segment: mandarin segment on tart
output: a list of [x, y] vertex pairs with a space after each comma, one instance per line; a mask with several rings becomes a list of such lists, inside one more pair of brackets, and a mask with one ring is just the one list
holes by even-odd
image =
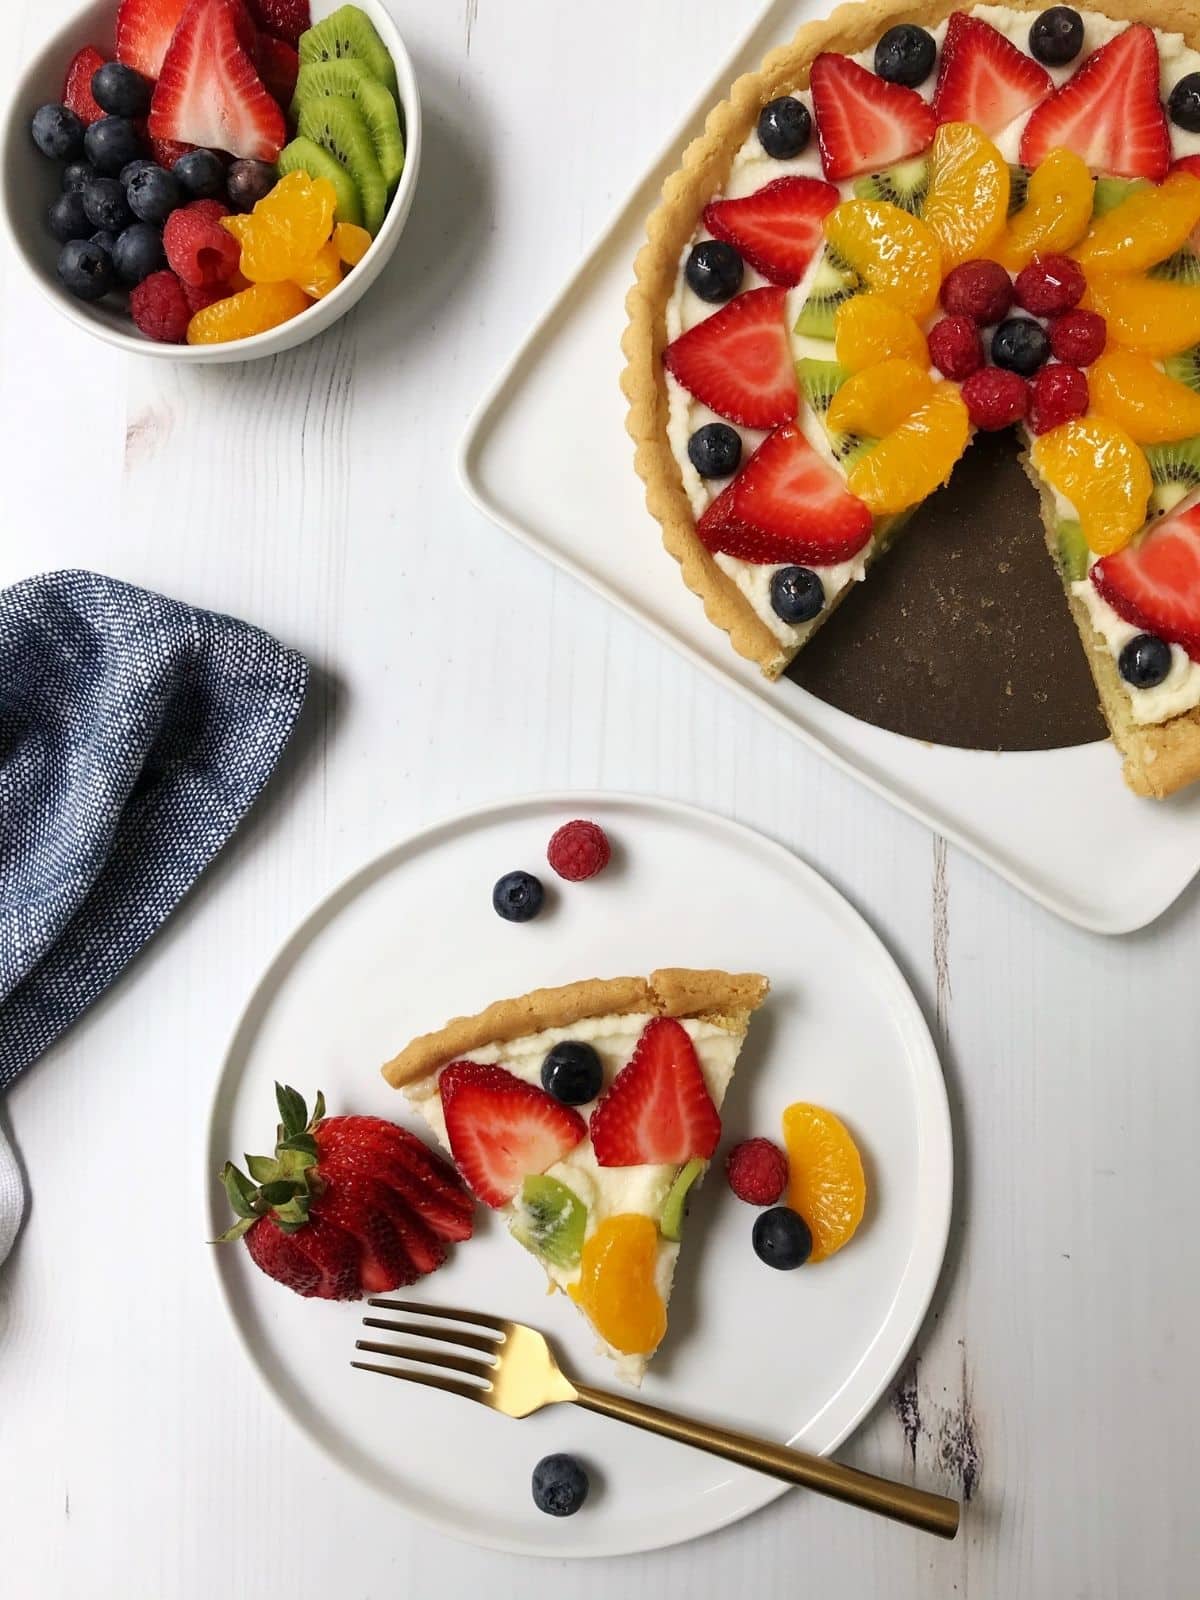
[[[1200, 412], [1200, 129], [1191, 129], [1188, 85], [1200, 70], [1200, 23], [1185, 36], [1156, 28], [1134, 0], [1126, 20], [1061, 8], [967, 6], [918, 28], [894, 0], [809, 25], [759, 73], [740, 79], [666, 186], [630, 292], [624, 387], [648, 503], [686, 580], [738, 650], [774, 678], [833, 616], [896, 536], [921, 537], [922, 502], [947, 480], [976, 430], [1012, 430], [1039, 495], [1044, 541], [1058, 566], [1128, 782], [1139, 793], [1162, 796], [1200, 777], [1200, 655], [1174, 637], [1134, 648], [1126, 621], [1088, 576], [1101, 555], [1142, 545], [1156, 516], [1200, 480]], [[693, 284], [693, 258], [720, 249], [721, 296], [714, 304]]]

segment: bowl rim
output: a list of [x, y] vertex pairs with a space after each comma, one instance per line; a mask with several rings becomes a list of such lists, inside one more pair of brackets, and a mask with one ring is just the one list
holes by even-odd
[[[252, 359], [286, 350], [317, 336], [352, 308], [390, 256], [407, 219], [420, 166], [422, 135], [422, 110], [416, 75], [404, 39], [383, 0], [351, 0], [368, 14], [393, 59], [398, 79], [398, 96], [405, 124], [405, 164], [382, 226], [362, 260], [336, 288], [291, 319], [266, 331], [217, 345], [193, 346], [160, 342], [146, 338], [130, 323], [130, 333], [115, 329], [93, 317], [87, 303], [76, 301], [49, 279], [27, 241], [30, 232], [17, 224], [12, 176], [19, 164], [16, 141], [26, 141], [33, 98], [26, 87], [60, 57], [64, 66], [99, 20], [115, 21], [117, 0], [94, 0], [77, 8], [26, 64], [14, 87], [0, 135], [0, 221], [6, 241], [44, 297], [64, 316], [86, 333], [130, 354], [200, 364]], [[337, 2], [321, 7], [323, 16], [337, 9]], [[370, 266], [374, 268], [356, 283], [354, 275]]]

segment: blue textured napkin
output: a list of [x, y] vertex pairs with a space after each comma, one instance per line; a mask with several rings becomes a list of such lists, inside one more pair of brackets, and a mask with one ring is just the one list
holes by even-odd
[[[67, 571], [31, 579], [0, 593], [0, 1091], [12, 1082], [109, 984], [154, 933], [241, 820], [273, 769], [302, 705], [308, 676], [305, 660], [257, 628], [92, 573]], [[14, 1198], [20, 1195], [13, 1161], [0, 1133], [0, 1261], [15, 1231]]]

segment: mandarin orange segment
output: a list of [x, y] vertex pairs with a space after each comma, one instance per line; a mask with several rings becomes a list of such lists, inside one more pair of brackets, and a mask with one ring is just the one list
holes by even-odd
[[835, 393], [827, 412], [827, 425], [838, 432], [880, 437], [896, 428], [933, 394], [934, 385], [926, 367], [906, 358], [890, 358], [850, 376]]
[[653, 1220], [641, 1214], [621, 1213], [604, 1219], [583, 1246], [578, 1283], [568, 1285], [568, 1294], [584, 1310], [603, 1339], [616, 1350], [626, 1354], [650, 1354], [662, 1340], [667, 1326], [666, 1308], [657, 1286], [658, 1230]]
[[1168, 258], [1185, 243], [1200, 221], [1200, 179], [1184, 171], [1167, 177], [1161, 185], [1132, 190], [1118, 206], [1097, 220], [1073, 254], [1087, 272], [1138, 273]]
[[1032, 463], [1043, 478], [1072, 504], [1087, 546], [1098, 555], [1112, 554], [1124, 547], [1145, 521], [1152, 480], [1146, 457], [1126, 431], [1110, 418], [1094, 415], [1067, 422], [1036, 439], [1031, 452]]
[[282, 324], [306, 309], [311, 301], [295, 283], [252, 284], [248, 289], [216, 302], [195, 314], [188, 324], [187, 341], [189, 345], [215, 344], [252, 336]]
[[1065, 252], [1082, 239], [1091, 220], [1093, 200], [1093, 179], [1083, 160], [1071, 150], [1057, 149], [1050, 152], [1030, 176], [1024, 205], [985, 253], [998, 261], [1014, 274], [1028, 264], [1035, 254]]
[[873, 292], [918, 319], [929, 314], [936, 305], [941, 276], [941, 260], [938, 242], [931, 230], [918, 218], [890, 203], [860, 199], [844, 201], [826, 216], [823, 226], [826, 238], [834, 252], [855, 270]]
[[331, 238], [301, 271], [293, 275], [292, 279], [306, 294], [315, 299], [323, 298], [342, 281], [342, 262], [336, 245]]
[[222, 224], [238, 241], [242, 247], [241, 269], [247, 278], [256, 283], [277, 282], [300, 275], [331, 236], [337, 192], [326, 178], [313, 179], [301, 169], [284, 176], [249, 214], [223, 217]]
[[1165, 374], [1148, 356], [1118, 346], [1108, 349], [1088, 370], [1091, 409], [1119, 424], [1135, 442], [1144, 444], [1163, 443], [1200, 434], [1200, 395]]
[[922, 209], [922, 220], [935, 235], [941, 249], [944, 270], [978, 256], [999, 237], [1005, 226], [1009, 201], [1010, 169], [997, 148], [973, 123], [951, 122], [940, 125], [932, 145], [929, 188]]
[[834, 321], [837, 362], [851, 374], [889, 358], [905, 358], [927, 368], [929, 364], [928, 350], [924, 334], [913, 317], [876, 294], [854, 295], [837, 308]]
[[1154, 278], [1088, 272], [1088, 285], [1081, 303], [1084, 308], [1097, 312], [1106, 319], [1108, 341], [1156, 358], [1175, 354], [1200, 342], [1200, 287]]
[[969, 441], [969, 417], [957, 386], [948, 382], [936, 383], [929, 398], [871, 449], [855, 459], [847, 477], [847, 487], [877, 515], [895, 514], [920, 502], [947, 479]]
[[372, 242], [372, 236], [367, 230], [352, 223], [339, 222], [335, 225], [332, 238], [340, 260], [348, 266], [354, 267], [363, 259]]
[[783, 1134], [789, 1160], [790, 1174], [788, 1204], [804, 1218], [812, 1235], [813, 1246], [809, 1261], [815, 1263], [828, 1258], [848, 1243], [861, 1223], [866, 1203], [866, 1180], [859, 1151], [847, 1128], [835, 1114], [819, 1106], [801, 1102], [789, 1106], [783, 1114]]

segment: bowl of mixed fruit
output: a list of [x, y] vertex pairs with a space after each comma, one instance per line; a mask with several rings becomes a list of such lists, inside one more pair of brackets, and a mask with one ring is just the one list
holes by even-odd
[[96, 0], [62, 31], [26, 72], [9, 115], [3, 150], [3, 213], [13, 246], [60, 310], [89, 332], [131, 351], [195, 361], [241, 360], [284, 351], [325, 329], [359, 299], [392, 254], [411, 206], [420, 159], [420, 104], [412, 67], [396, 28], [379, 0], [337, 5], [327, 0]]

